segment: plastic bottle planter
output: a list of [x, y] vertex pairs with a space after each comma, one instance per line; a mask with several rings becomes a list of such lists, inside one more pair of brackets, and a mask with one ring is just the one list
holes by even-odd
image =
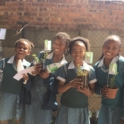
[[46, 59], [41, 59], [41, 63], [42, 67], [40, 72], [42, 72], [46, 71], [45, 60]]
[[34, 59], [34, 63], [33, 61], [34, 64], [38, 64], [38, 63], [42, 65], [41, 68], [41, 72], [44, 72], [46, 70], [45, 63], [45, 59], [40, 59], [34, 54], [32, 55]]
[[48, 52], [44, 52], [44, 54], [43, 58], [40, 59], [40, 62], [42, 65], [41, 73], [42, 72], [46, 71], [46, 65], [45, 64], [46, 58], [48, 54]]
[[89, 75], [89, 72], [86, 70], [82, 70], [78, 68], [77, 73], [78, 80], [79, 78], [81, 82], [83, 82], [83, 84], [81, 86], [82, 90], [83, 89], [89, 88], [88, 87], [89, 78], [88, 80]]

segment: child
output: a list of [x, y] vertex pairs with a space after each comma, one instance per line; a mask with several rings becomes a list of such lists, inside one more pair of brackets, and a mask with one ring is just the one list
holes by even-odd
[[[48, 71], [42, 72], [40, 73], [32, 79], [33, 83], [33, 86], [31, 90], [31, 105], [25, 105], [25, 106], [22, 118], [22, 124], [51, 124], [52, 120], [52, 110], [57, 110], [56, 95], [56, 88], [57, 82], [55, 78], [56, 78], [58, 70], [57, 72], [57, 70], [53, 73], [49, 74]], [[70, 41], [70, 37], [67, 33], [63, 32], [60, 32], [55, 35], [52, 47], [52, 51], [48, 54], [46, 58], [45, 65], [48, 65], [54, 63], [58, 63], [63, 64], [67, 63], [64, 56], [64, 53], [67, 54], [68, 46], [68, 45]], [[39, 53], [38, 57], [39, 59], [43, 58], [44, 54], [43, 50], [42, 52]]]
[[[102, 95], [102, 104], [99, 115], [98, 120], [98, 124], [122, 124], [124, 123], [124, 105], [123, 101], [124, 97], [123, 95], [124, 89], [124, 59], [121, 55], [120, 57], [121, 47], [121, 40], [119, 36], [115, 35], [110, 35], [105, 41], [102, 48], [102, 56], [100, 59], [94, 66], [96, 73], [96, 75], [97, 81], [95, 90], [97, 94]], [[119, 88], [118, 89], [115, 99], [109, 99], [108, 97], [108, 93], [105, 86], [110, 83], [110, 80], [113, 76], [113, 74], [109, 74], [109, 65], [112, 63], [117, 63], [117, 71], [118, 73], [115, 78], [114, 85]], [[121, 122], [122, 120], [122, 123]]]
[[13, 78], [13, 77], [18, 71], [18, 67], [17, 69], [18, 63], [20, 60], [25, 68], [30, 66], [30, 63], [25, 60], [24, 58], [28, 55], [30, 54], [31, 50], [32, 46], [33, 48], [33, 43], [32, 43], [26, 39], [20, 39], [15, 42], [15, 56], [13, 56], [9, 58], [5, 58], [5, 65], [4, 69], [2, 67], [3, 61], [4, 60], [0, 61], [0, 67], [1, 71], [3, 69], [3, 78], [1, 84], [1, 88], [0, 105], [0, 120], [1, 124], [9, 124], [8, 120], [12, 118], [14, 118], [16, 120], [16, 124], [18, 124], [20, 123], [21, 111], [21, 107], [19, 106], [20, 98], [19, 96], [21, 92], [22, 85], [24, 81], [24, 80], [28, 80], [26, 75], [23, 76], [23, 80], [18, 81]]
[[[59, 109], [56, 121], [56, 124], [89, 124], [88, 109], [88, 96], [89, 96], [93, 95], [94, 91], [94, 83], [96, 82], [95, 73], [94, 69], [84, 61], [83, 60], [85, 56], [85, 52], [89, 50], [89, 41], [86, 39], [82, 37], [77, 37], [73, 39], [72, 39], [69, 46], [69, 50], [73, 60], [71, 63], [66, 64], [66, 66], [61, 67], [61, 68], [57, 77], [58, 81], [59, 79], [58, 91], [59, 93], [63, 93], [61, 97], [61, 105]], [[81, 70], [84, 69], [88, 71], [89, 71], [89, 75], [88, 80], [89, 78], [88, 84], [89, 82], [89, 88], [83, 89], [81, 88], [82, 82], [80, 82], [77, 78], [77, 69], [79, 65], [81, 66]]]

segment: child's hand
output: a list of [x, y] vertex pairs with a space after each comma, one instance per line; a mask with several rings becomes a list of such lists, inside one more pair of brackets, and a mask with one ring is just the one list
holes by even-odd
[[89, 84], [88, 87], [89, 88], [85, 88], [83, 90], [81, 87], [76, 90], [83, 93], [87, 96], [92, 96], [94, 93], [95, 87], [95, 83], [91, 83], [93, 84]]
[[101, 93], [106, 99], [108, 97], [108, 93], [106, 87], [104, 87], [101, 89]]
[[73, 80], [68, 83], [68, 84], [70, 87], [71, 88], [75, 88], [79, 89], [82, 83], [83, 82], [78, 81], [80, 80], [76, 78], [76, 79]]
[[41, 67], [42, 65], [38, 63], [38, 65], [37, 63], [34, 67], [34, 71], [32, 71], [33, 76], [34, 75], [36, 75], [41, 71]]
[[29, 80], [29, 76], [27, 74], [23, 74], [23, 79], [27, 81]]
[[124, 119], [121, 119], [121, 124], [124, 124]]
[[91, 92], [89, 88], [90, 87], [86, 88], [83, 88], [85, 89], [79, 88], [76, 90], [83, 93], [87, 96], [91, 96]]
[[50, 75], [48, 71], [46, 70], [38, 74], [40, 75], [43, 79], [44, 79], [48, 78]]

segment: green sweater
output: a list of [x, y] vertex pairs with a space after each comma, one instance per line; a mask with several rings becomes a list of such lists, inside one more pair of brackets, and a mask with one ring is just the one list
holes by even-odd
[[[117, 70], [118, 74], [116, 76], [114, 84], [117, 88], [118, 86], [118, 89], [115, 99], [112, 99], [106, 98], [102, 96], [102, 101], [101, 101], [103, 105], [110, 107], [121, 107], [122, 109], [122, 116], [124, 119], [124, 57], [120, 56], [118, 61], [116, 62], [118, 66]], [[103, 88], [106, 84], [107, 86], [108, 72], [105, 73], [101, 68], [101, 67], [98, 67], [99, 62], [97, 62], [94, 66], [96, 73], [97, 80], [95, 88], [95, 92], [100, 95], [101, 94], [100, 92], [101, 88]], [[109, 80], [114, 76], [110, 74], [109, 74]], [[104, 65], [102, 67], [105, 68]], [[110, 83], [109, 81], [108, 83]]]
[[[61, 104], [68, 107], [75, 108], [84, 108], [88, 107], [88, 97], [84, 94], [76, 90], [78, 89], [75, 88], [71, 88], [69, 89], [65, 92], [62, 94], [61, 99]], [[64, 82], [64, 79], [66, 83], [68, 83], [74, 79], [77, 78], [76, 68], [73, 62], [70, 63], [67, 63], [66, 66], [62, 66], [59, 71], [59, 73], [57, 79], [63, 82]], [[80, 68], [82, 69], [86, 69], [86, 67], [89, 71], [88, 79], [89, 83], [95, 83], [96, 79], [95, 74], [95, 72], [92, 66], [85, 64]]]
[[[76, 90], [78, 89], [75, 88], [70, 88], [70, 89], [63, 93], [61, 99], [61, 103], [65, 106], [71, 107], [74, 108], [84, 108], [88, 106], [88, 97], [84, 94]], [[67, 71], [67, 76], [66, 79], [67, 77], [66, 81], [67, 83], [76, 78], [77, 78], [77, 75], [74, 69], [67, 70], [68, 72]]]
[[18, 81], [12, 77], [18, 72], [14, 69], [13, 64], [10, 64], [6, 62], [10, 59], [6, 58], [5, 61], [5, 66], [3, 72], [3, 78], [1, 84], [1, 92], [5, 93], [20, 94], [21, 93], [21, 89], [23, 81], [23, 80]]

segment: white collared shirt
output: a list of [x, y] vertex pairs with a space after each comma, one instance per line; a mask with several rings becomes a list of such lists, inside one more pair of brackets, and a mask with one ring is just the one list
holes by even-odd
[[[59, 73], [57, 77], [57, 79], [63, 82], [67, 82], [66, 81], [67, 76], [66, 78], [67, 74], [67, 73], [69, 70], [73, 69], [74, 71], [75, 67], [73, 60], [71, 63], [69, 63], [67, 70], [67, 71], [66, 73], [65, 70], [66, 65], [61, 67]], [[83, 60], [83, 65], [81, 69], [84, 69], [89, 71], [89, 81], [90, 85], [91, 83], [95, 83], [97, 81], [96, 78], [95, 71], [93, 67], [89, 65], [84, 61]], [[67, 75], [69, 76], [71, 76], [71, 75]], [[73, 73], [73, 72], [72, 71], [72, 73]], [[74, 76], [74, 78], [75, 78], [75, 77]]]
[[[14, 60], [15, 56], [14, 56], [10, 57], [10, 58], [7, 62], [7, 63], [12, 64], [14, 63]], [[23, 66], [27, 66], [27, 62], [24, 58], [22, 62]]]
[[[84, 69], [88, 71], [90, 71], [89, 65], [84, 61], [83, 60], [83, 64], [82, 69]], [[69, 64], [68, 69], [75, 69], [75, 66], [73, 61]]]
[[[118, 61], [119, 57], [120, 56], [117, 56], [113, 58], [110, 64], [116, 63]], [[104, 65], [104, 56], [100, 61], [98, 65], [98, 67], [100, 67]]]
[[[57, 63], [63, 64], [62, 65], [68, 62], [65, 60], [65, 56], [63, 54], [63, 57], [61, 61]], [[52, 59], [52, 58], [54, 54], [54, 52], [52, 52], [46, 56], [46, 59]]]
[[[10, 57], [10, 58], [7, 62], [7, 63], [12, 64], [14, 64], [14, 60], [15, 56], [14, 56]], [[23, 66], [27, 66], [27, 62], [28, 63], [24, 58], [22, 62]], [[26, 84], [27, 80], [24, 80], [23, 84]], [[17, 68], [13, 68], [16, 70], [17, 72]], [[14, 66], [13, 65], [13, 67], [14, 67]]]

